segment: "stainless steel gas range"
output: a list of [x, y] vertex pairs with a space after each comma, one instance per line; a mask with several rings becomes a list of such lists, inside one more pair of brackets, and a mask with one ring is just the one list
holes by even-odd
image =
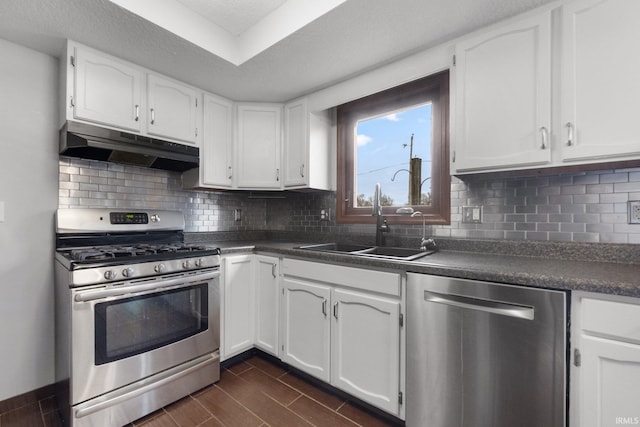
[[59, 406], [66, 425], [77, 426], [123, 426], [219, 379], [220, 296], [219, 273], [220, 258], [218, 249], [184, 244], [184, 218], [181, 213], [172, 211], [83, 209], [61, 209], [57, 211], [56, 292], [56, 378]]

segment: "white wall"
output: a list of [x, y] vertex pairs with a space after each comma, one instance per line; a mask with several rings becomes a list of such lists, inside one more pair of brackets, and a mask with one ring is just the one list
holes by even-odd
[[0, 223], [0, 401], [54, 383], [54, 288], [53, 284], [54, 216], [58, 201], [57, 108], [58, 93], [58, 61], [54, 58], [0, 39], [0, 202], [4, 202], [4, 221]]

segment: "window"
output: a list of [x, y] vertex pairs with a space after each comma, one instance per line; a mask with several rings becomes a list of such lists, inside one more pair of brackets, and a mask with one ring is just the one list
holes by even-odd
[[389, 223], [422, 223], [422, 218], [396, 213], [399, 207], [410, 207], [423, 213], [426, 222], [430, 224], [450, 224], [449, 129], [449, 72], [445, 71], [344, 104], [337, 108], [338, 146], [337, 221], [341, 223], [375, 223], [371, 206], [376, 182], [381, 184], [382, 194], [383, 216], [394, 219]]

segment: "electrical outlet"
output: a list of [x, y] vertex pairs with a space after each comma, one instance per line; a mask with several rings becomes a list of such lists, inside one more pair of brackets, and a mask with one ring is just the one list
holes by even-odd
[[640, 201], [629, 201], [628, 204], [628, 223], [631, 224], [640, 224]]
[[482, 223], [482, 206], [462, 206], [462, 223]]
[[330, 221], [331, 219], [331, 209], [321, 209], [320, 214], [320, 221]]

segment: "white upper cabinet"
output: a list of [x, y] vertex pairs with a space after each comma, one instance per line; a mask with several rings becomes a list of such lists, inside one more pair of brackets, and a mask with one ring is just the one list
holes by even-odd
[[235, 183], [238, 188], [255, 189], [282, 189], [281, 170], [281, 155], [282, 141], [281, 137], [282, 119], [282, 106], [275, 104], [240, 104], [237, 108], [237, 133], [235, 162], [236, 160], [236, 178]]
[[302, 98], [291, 102], [284, 106], [283, 172], [283, 184], [285, 188], [310, 188], [326, 190], [331, 190], [331, 166], [330, 162], [331, 154], [330, 149], [332, 124], [328, 112], [309, 113], [306, 98]]
[[202, 120], [201, 113], [202, 92], [195, 88], [149, 71], [136, 65], [111, 56], [69, 40], [67, 47], [67, 60], [62, 64], [64, 92], [64, 120], [95, 123], [104, 127], [125, 131], [148, 137], [164, 139], [187, 145], [199, 145], [198, 127]]
[[196, 144], [198, 134], [197, 123], [199, 98], [201, 97], [201, 92], [172, 80], [153, 74], [147, 74], [147, 130], [148, 134], [166, 138], [174, 139], [190, 143]]
[[640, 56], [637, 51], [640, 38], [640, 3], [636, 0], [581, 0], [562, 7], [562, 41], [561, 68], [562, 72], [561, 111], [562, 118], [557, 129], [562, 146], [562, 159], [567, 162], [589, 162], [621, 159], [640, 156], [640, 135], [637, 124], [640, 113]]
[[227, 99], [205, 93], [203, 105], [203, 126], [202, 141], [200, 149], [200, 167], [183, 173], [182, 178], [184, 188], [232, 188], [233, 176], [233, 103]]
[[308, 139], [309, 127], [306, 100], [302, 99], [285, 105], [284, 110], [284, 148], [283, 152], [284, 158], [283, 176], [284, 186], [289, 187], [304, 186], [308, 181]]
[[542, 14], [495, 28], [458, 43], [455, 50], [455, 81], [456, 89], [455, 134], [455, 150], [452, 154], [453, 167], [456, 172], [464, 172], [547, 164], [551, 161], [550, 147], [551, 113], [551, 12]]
[[71, 119], [78, 119], [134, 131], [141, 131], [141, 117], [143, 85], [143, 74], [141, 70], [124, 62], [79, 46], [69, 50], [73, 53], [69, 60], [73, 77], [72, 89], [68, 101], [73, 113]]

